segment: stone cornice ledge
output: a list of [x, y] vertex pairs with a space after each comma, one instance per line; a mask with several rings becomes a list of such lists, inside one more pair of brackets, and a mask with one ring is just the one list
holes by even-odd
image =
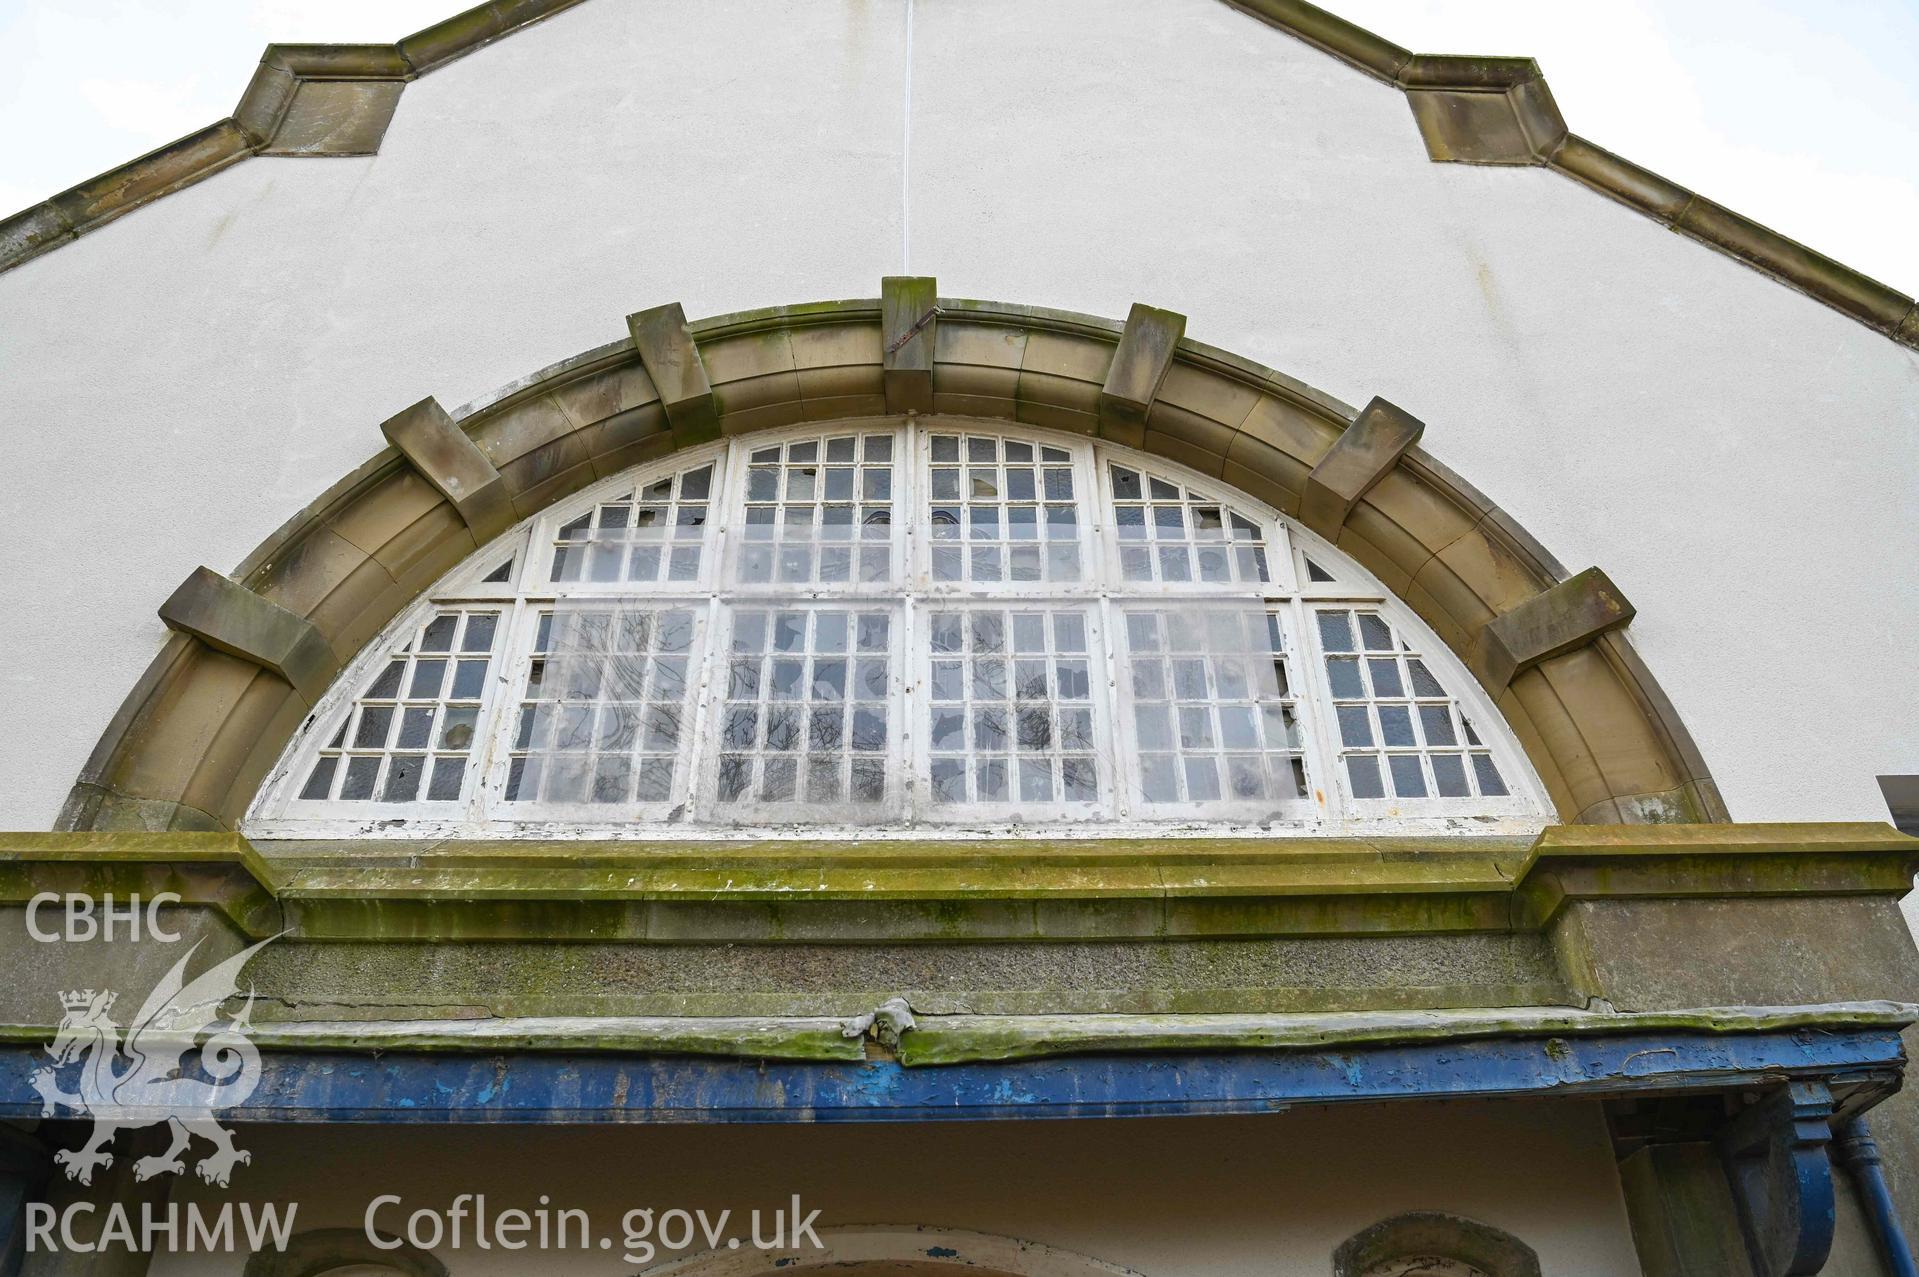
[[490, 0], [391, 44], [270, 44], [233, 114], [0, 221], [0, 271], [4, 271], [89, 232], [142, 205], [197, 182], [253, 155], [366, 155], [375, 151], [405, 83], [582, 0]]
[[920, 1016], [900, 1036], [898, 1055], [903, 1065], [929, 1065], [1119, 1051], [1171, 1051], [1315, 1049], [1543, 1035], [1570, 1037], [1643, 1032], [1725, 1034], [1867, 1027], [1904, 1028], [1919, 1019], [1919, 1005], [1887, 1000], [1782, 1007], [1715, 1007], [1633, 1012], [1554, 1007], [1477, 1008], [1292, 1014]]
[[1904, 895], [1919, 864], [1919, 841], [1880, 824], [1552, 826], [1535, 839], [1447, 837], [1360, 840], [1310, 838], [958, 842], [930, 840], [859, 843], [399, 842], [388, 840], [250, 845], [237, 834], [0, 834], [0, 906], [45, 891], [178, 893], [187, 905], [213, 909], [255, 939], [286, 929], [302, 941], [482, 941], [522, 939], [607, 943], [814, 943], [1026, 941], [1437, 934], [1542, 930], [1569, 904], [1600, 899]]
[[[1317, 1013], [1145, 1015], [1120, 1014], [899, 1016], [889, 1045], [901, 1065], [908, 1067], [1016, 1060], [1092, 1053], [1315, 1050], [1512, 1038], [1566, 1038], [1648, 1033], [1710, 1035], [1904, 1028], [1919, 1018], [1919, 1005], [1891, 1001], [1851, 1001], [1792, 1006], [1708, 1007], [1632, 1012], [1541, 1006]], [[454, 1020], [337, 1020], [269, 1021], [256, 1024], [249, 1038], [264, 1051], [421, 1052], [488, 1055], [504, 1052], [604, 1052], [816, 1061], [866, 1060], [867, 1017], [508, 1017]], [[42, 1044], [56, 1030], [52, 1024], [0, 1024], [0, 1044]]]

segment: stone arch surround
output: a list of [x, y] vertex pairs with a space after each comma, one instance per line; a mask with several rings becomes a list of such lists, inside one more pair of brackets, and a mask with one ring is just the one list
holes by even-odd
[[677, 304], [630, 316], [631, 336], [535, 373], [451, 417], [429, 398], [386, 423], [389, 445], [285, 523], [227, 577], [200, 568], [161, 610], [173, 632], [107, 727], [62, 810], [60, 829], [235, 829], [258, 787], [333, 675], [429, 585], [514, 522], [603, 477], [713, 438], [798, 423], [918, 413], [1010, 421], [1111, 439], [1181, 463], [1256, 497], [1335, 542], [1409, 604], [1488, 687], [1567, 822], [1724, 821], [1728, 816], [1694, 742], [1621, 629], [1632, 610], [1596, 569], [1571, 575], [1505, 512], [1415, 445], [1421, 423], [1379, 399], [1360, 413], [1276, 371], [1183, 338], [1183, 317], [1137, 305], [1126, 323], [1024, 306], [934, 297], [931, 279], [886, 279], [883, 298], [762, 309], [687, 324]]

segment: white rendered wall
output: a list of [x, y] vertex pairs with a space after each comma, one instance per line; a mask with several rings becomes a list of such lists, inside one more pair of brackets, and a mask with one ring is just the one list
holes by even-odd
[[1354, 404], [1381, 393], [1426, 420], [1426, 447], [1507, 508], [1570, 568], [1600, 563], [1640, 609], [1632, 635], [1690, 726], [1738, 819], [1884, 819], [1874, 773], [1919, 771], [1919, 517], [1919, 355], [1552, 172], [1431, 164], [1401, 94], [1213, 0], [909, 0], [594, 0], [411, 84], [377, 158], [249, 161], [0, 277], [0, 420], [11, 464], [0, 481], [6, 731], [0, 734], [0, 827], [45, 828], [106, 721], [162, 639], [155, 607], [197, 563], [231, 570], [263, 536], [381, 445], [377, 422], [428, 393], [456, 406], [555, 360], [622, 335], [626, 312], [679, 299], [690, 315], [874, 293], [883, 273], [937, 274], [942, 292], [1121, 315], [1137, 299], [1186, 312], [1191, 336], [1258, 359]]
[[[242, 1127], [236, 1141], [254, 1155], [227, 1190], [208, 1188], [190, 1175], [175, 1181], [172, 1200], [216, 1211], [226, 1201], [297, 1203], [296, 1229], [360, 1228], [373, 1198], [396, 1193], [403, 1204], [375, 1215], [376, 1228], [393, 1229], [419, 1208], [444, 1212], [459, 1193], [485, 1194], [489, 1214], [550, 1198], [549, 1209], [580, 1208], [616, 1243], [611, 1253], [547, 1255], [466, 1248], [434, 1252], [457, 1277], [630, 1274], [642, 1265], [621, 1263], [619, 1220], [630, 1209], [769, 1211], [797, 1194], [823, 1225], [916, 1224], [1013, 1237], [1084, 1255], [1152, 1277], [1328, 1277], [1334, 1248], [1362, 1228], [1406, 1211], [1438, 1209], [1509, 1231], [1532, 1247], [1553, 1277], [1618, 1277], [1639, 1272], [1603, 1117], [1595, 1101], [1337, 1107], [1251, 1117], [787, 1126], [672, 1126], [605, 1128]], [[150, 1277], [239, 1277], [245, 1256], [160, 1255]]]

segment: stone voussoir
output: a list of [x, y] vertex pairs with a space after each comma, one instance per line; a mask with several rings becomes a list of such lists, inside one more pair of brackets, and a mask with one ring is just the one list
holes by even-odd
[[1133, 447], [1143, 446], [1146, 418], [1174, 361], [1186, 324], [1185, 315], [1135, 302], [1131, 309], [1100, 393], [1100, 436]]
[[1398, 464], [1401, 458], [1423, 435], [1423, 422], [1382, 398], [1375, 397], [1315, 464], [1307, 479], [1299, 516], [1309, 529], [1335, 542], [1354, 506]]
[[309, 705], [317, 701], [340, 669], [340, 660], [319, 630], [311, 623], [204, 565], [193, 572], [160, 607], [159, 616], [168, 627], [194, 636], [210, 647], [262, 667], [288, 681]]
[[931, 413], [933, 406], [933, 370], [939, 312], [936, 279], [932, 277], [882, 277], [881, 286], [883, 383], [886, 409], [890, 412]]
[[433, 397], [427, 397], [381, 424], [382, 432], [420, 474], [451, 502], [471, 531], [476, 544], [481, 544], [509, 528], [517, 520], [510, 493], [501, 472]]
[[1551, 657], [1580, 648], [1605, 634], [1629, 624], [1636, 611], [1599, 567], [1591, 567], [1492, 619], [1481, 628], [1470, 662], [1486, 687], [1496, 693], [1505, 687], [1515, 674]]
[[661, 305], [627, 316], [633, 345], [658, 394], [676, 444], [682, 448], [720, 438], [719, 411], [711, 383], [680, 302]]

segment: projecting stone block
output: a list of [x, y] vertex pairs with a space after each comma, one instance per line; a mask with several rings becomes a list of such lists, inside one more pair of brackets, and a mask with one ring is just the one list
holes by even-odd
[[1358, 501], [1387, 475], [1423, 433], [1423, 422], [1383, 399], [1375, 397], [1314, 466], [1307, 479], [1301, 507], [1301, 519], [1310, 529], [1331, 540], [1337, 540], [1344, 523]]
[[883, 383], [887, 412], [929, 413], [933, 405], [933, 367], [938, 315], [936, 279], [932, 277], [883, 277], [881, 283]]
[[269, 46], [234, 114], [234, 120], [259, 146], [259, 154], [272, 156], [375, 155], [412, 71], [395, 46], [366, 44], [277, 44]]
[[1144, 445], [1145, 419], [1174, 360], [1177, 346], [1183, 335], [1186, 319], [1181, 314], [1135, 303], [1132, 307], [1100, 394], [1100, 436], [1135, 448]]
[[1432, 160], [1443, 162], [1501, 165], [1547, 164], [1567, 140], [1568, 129], [1536, 64], [1525, 58], [1470, 58], [1423, 55], [1410, 59], [1398, 76]]
[[395, 112], [405, 84], [400, 81], [351, 80], [306, 80], [300, 84], [271, 141], [259, 154], [271, 156], [362, 156], [376, 154]]
[[422, 475], [452, 503], [470, 529], [476, 543], [483, 544], [516, 522], [508, 488], [498, 469], [431, 396], [382, 423], [382, 432]]
[[629, 315], [628, 322], [633, 344], [660, 397], [676, 446], [684, 447], [720, 438], [718, 406], [706, 370], [680, 304], [672, 303]]
[[1552, 657], [1586, 645], [1603, 634], [1628, 624], [1636, 611], [1601, 570], [1593, 566], [1487, 622], [1479, 634], [1475, 656], [1476, 673], [1487, 688], [1497, 694], [1519, 672]]
[[209, 646], [273, 672], [290, 683], [310, 706], [323, 694], [340, 667], [339, 659], [313, 623], [267, 600], [221, 574], [203, 566], [195, 570], [160, 607], [159, 616], [168, 627], [195, 636]]

